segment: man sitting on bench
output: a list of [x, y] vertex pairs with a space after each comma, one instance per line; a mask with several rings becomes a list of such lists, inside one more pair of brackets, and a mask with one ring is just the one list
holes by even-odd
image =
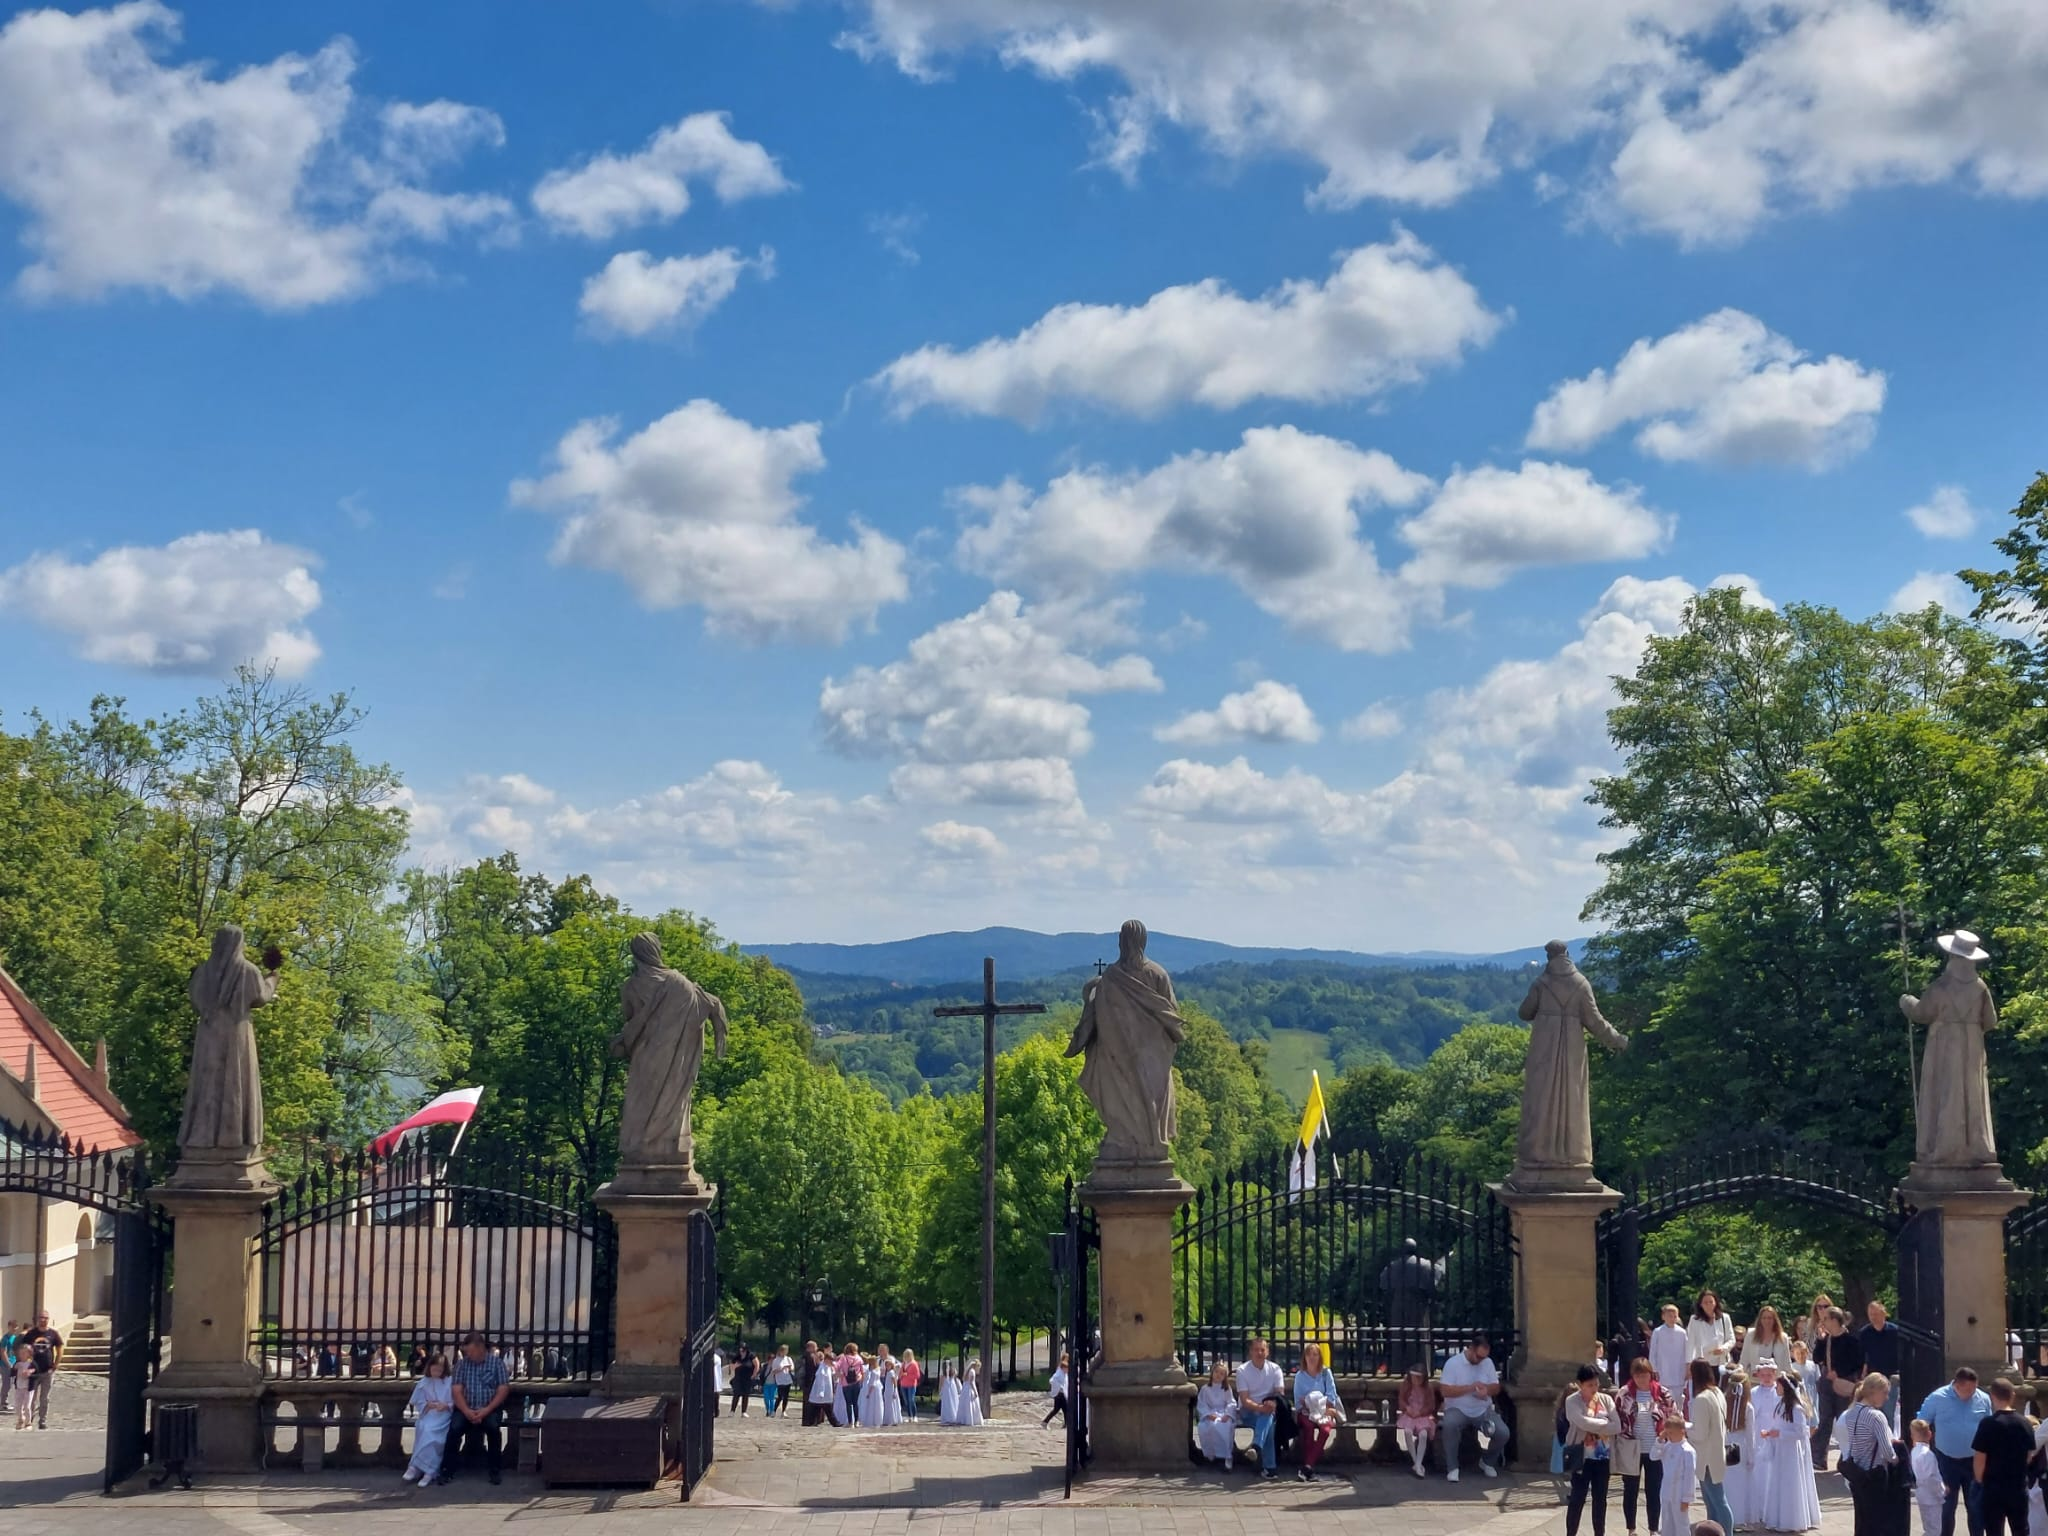
[[1277, 1478], [1277, 1449], [1275, 1437], [1281, 1414], [1285, 1411], [1283, 1371], [1269, 1359], [1267, 1341], [1257, 1337], [1250, 1343], [1250, 1358], [1236, 1369], [1235, 1378], [1238, 1401], [1238, 1423], [1252, 1429], [1254, 1445], [1259, 1455], [1262, 1477], [1269, 1480]]
[[1497, 1476], [1507, 1448], [1508, 1429], [1495, 1401], [1500, 1388], [1499, 1373], [1489, 1357], [1491, 1344], [1484, 1333], [1474, 1333], [1463, 1351], [1450, 1357], [1441, 1370], [1439, 1384], [1444, 1401], [1443, 1422], [1443, 1449], [1448, 1481], [1459, 1481], [1463, 1434], [1470, 1428], [1486, 1438], [1487, 1443], [1480, 1457], [1480, 1471], [1489, 1478]]

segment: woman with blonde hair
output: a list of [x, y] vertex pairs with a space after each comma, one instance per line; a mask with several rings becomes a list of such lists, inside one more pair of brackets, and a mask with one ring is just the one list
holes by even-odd
[[1752, 1372], [1762, 1359], [1769, 1358], [1776, 1362], [1781, 1372], [1791, 1370], [1793, 1363], [1790, 1344], [1775, 1307], [1767, 1304], [1760, 1307], [1744, 1338], [1738, 1362], [1745, 1372]]

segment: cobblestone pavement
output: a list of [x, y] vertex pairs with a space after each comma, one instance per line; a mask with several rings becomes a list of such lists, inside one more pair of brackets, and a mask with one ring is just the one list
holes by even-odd
[[[884, 1430], [803, 1429], [795, 1418], [722, 1417], [718, 1422], [719, 1463], [686, 1507], [672, 1482], [651, 1491], [548, 1490], [537, 1477], [511, 1474], [495, 1489], [474, 1473], [444, 1488], [413, 1490], [392, 1472], [271, 1473], [258, 1476], [200, 1477], [194, 1490], [150, 1492], [135, 1478], [111, 1499], [101, 1496], [103, 1385], [82, 1380], [52, 1408], [68, 1405], [63, 1428], [19, 1433], [0, 1425], [0, 1532], [7, 1536], [307, 1536], [422, 1536], [426, 1527], [503, 1531], [504, 1536], [1012, 1536], [1556, 1536], [1564, 1529], [1557, 1481], [1548, 1477], [1416, 1481], [1399, 1468], [1371, 1468], [1305, 1485], [1207, 1473], [1086, 1478], [1063, 1500], [1062, 1436], [1036, 1426], [1043, 1399], [999, 1404], [995, 1422], [973, 1431], [926, 1422]], [[1849, 1510], [1840, 1483], [1824, 1480], [1825, 1536], [1849, 1536]], [[1614, 1508], [1609, 1529], [1620, 1536], [1620, 1511]]]

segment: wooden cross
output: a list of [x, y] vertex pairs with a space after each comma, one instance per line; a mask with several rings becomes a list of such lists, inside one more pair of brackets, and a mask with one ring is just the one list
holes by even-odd
[[1046, 1012], [1043, 1003], [999, 1005], [996, 996], [995, 959], [985, 956], [983, 971], [983, 1001], [977, 1005], [934, 1008], [934, 1017], [981, 1017], [983, 1025], [982, 1285], [980, 1331], [980, 1392], [984, 1418], [991, 1414], [994, 1360], [994, 1331], [996, 1094], [995, 1085], [996, 1021], [999, 1016]]

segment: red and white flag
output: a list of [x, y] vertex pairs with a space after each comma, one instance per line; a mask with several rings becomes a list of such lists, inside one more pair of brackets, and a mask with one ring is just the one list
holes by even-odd
[[483, 1090], [480, 1086], [452, 1090], [439, 1095], [414, 1114], [406, 1118], [373, 1140], [370, 1145], [371, 1151], [379, 1157], [387, 1156], [403, 1137], [412, 1131], [439, 1124], [467, 1125], [475, 1115]]

